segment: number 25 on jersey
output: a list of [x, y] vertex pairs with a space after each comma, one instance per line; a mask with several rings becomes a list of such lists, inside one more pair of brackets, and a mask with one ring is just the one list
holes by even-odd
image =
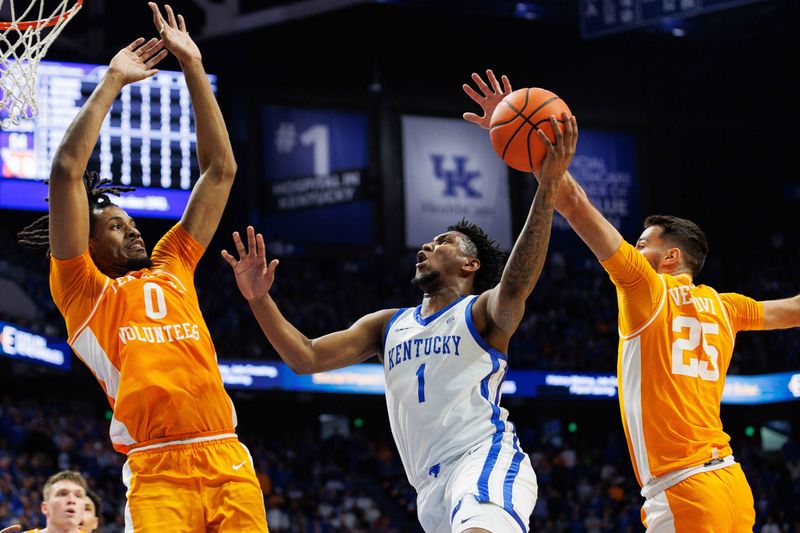
[[[719, 335], [719, 325], [715, 323], [701, 322], [695, 317], [679, 316], [672, 321], [672, 331], [679, 334], [684, 330], [689, 329], [689, 338], [680, 338], [675, 340], [672, 345], [672, 374], [698, 378], [708, 381], [717, 381], [719, 377], [719, 367], [718, 363], [719, 353], [716, 347], [709, 340], [709, 336]], [[686, 351], [692, 352], [698, 348], [702, 342], [702, 348], [700, 352], [704, 359], [699, 359], [692, 354], [685, 354]]]

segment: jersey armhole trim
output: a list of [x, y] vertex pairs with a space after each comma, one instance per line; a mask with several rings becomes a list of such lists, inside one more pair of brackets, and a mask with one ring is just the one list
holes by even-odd
[[659, 279], [661, 280], [663, 291], [662, 297], [656, 309], [646, 322], [636, 330], [628, 334], [624, 334], [620, 328], [619, 330], [620, 339], [627, 340], [640, 334], [651, 324], [660, 313], [665, 304], [667, 296], [667, 290], [666, 283], [663, 276], [659, 274]]
[[731, 339], [735, 340], [736, 332], [733, 330], [731, 322], [724, 304], [723, 303], [719, 294], [714, 288], [708, 287], [715, 295], [716, 298], [720, 305], [721, 310], [727, 326]]
[[394, 313], [387, 323], [384, 330], [382, 338], [382, 342], [381, 351], [385, 351], [385, 347], [387, 338], [391, 328], [394, 323], [400, 316], [406, 312], [410, 308], [400, 308]]
[[474, 323], [472, 315], [472, 308], [475, 302], [479, 298], [476, 295], [467, 305], [465, 309], [465, 317], [468, 328], [473, 338], [478, 344], [483, 349], [492, 356], [497, 357], [507, 362], [508, 358], [507, 355], [492, 347], [488, 343], [481, 335], [478, 331]]
[[92, 310], [89, 314], [85, 320], [81, 325], [68, 339], [67, 343], [72, 347], [74, 342], [87, 326], [89, 322], [96, 312], [105, 294], [110, 282], [110, 278], [106, 278], [105, 283], [100, 295], [97, 300]]

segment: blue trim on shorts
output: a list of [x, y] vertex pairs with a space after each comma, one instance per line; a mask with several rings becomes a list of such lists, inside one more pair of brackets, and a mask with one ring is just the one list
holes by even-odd
[[[489, 399], [489, 379], [500, 369], [500, 363], [498, 357], [491, 357], [492, 361], [492, 370], [481, 382], [480, 387], [481, 395], [489, 402], [492, 411], [491, 422], [495, 425], [496, 430], [492, 438], [492, 443], [477, 484], [479, 502], [490, 502], [488, 485], [490, 476], [495, 465], [501, 449], [505, 427], [500, 417], [500, 410], [498, 406]], [[467, 309], [467, 314], [471, 314], [471, 303]]]
[[518, 438], [515, 434], [514, 439], [514, 448], [516, 451], [505, 477], [503, 493], [503, 509], [510, 514], [520, 527], [523, 533], [527, 532], [526, 526], [513, 507], [513, 484], [519, 472], [521, 462], [526, 455], [519, 449], [518, 442]]
[[454, 508], [451, 515], [450, 522], [452, 526], [453, 522], [455, 515], [456, 515], [462, 504], [463, 499], [460, 499]]

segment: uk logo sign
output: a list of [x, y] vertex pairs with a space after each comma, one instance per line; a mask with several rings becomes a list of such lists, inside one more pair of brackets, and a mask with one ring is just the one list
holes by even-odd
[[471, 198], [481, 198], [483, 195], [471, 185], [472, 181], [480, 177], [480, 172], [476, 171], [471, 171], [467, 169], [468, 158], [465, 156], [453, 156], [453, 161], [452, 165], [445, 164], [445, 155], [432, 154], [433, 171], [436, 178], [444, 182], [445, 186], [443, 195], [447, 197], [454, 197], [458, 196], [457, 190], [461, 189], [466, 197]]

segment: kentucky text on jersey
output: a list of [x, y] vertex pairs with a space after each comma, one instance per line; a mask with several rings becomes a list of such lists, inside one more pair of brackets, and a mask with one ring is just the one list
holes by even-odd
[[459, 346], [461, 342], [461, 336], [457, 335], [436, 335], [431, 337], [412, 339], [408, 340], [396, 345], [387, 351], [386, 357], [389, 363], [389, 370], [405, 361], [418, 358], [421, 356], [440, 355], [444, 356], [449, 355], [460, 356], [459, 350]]

